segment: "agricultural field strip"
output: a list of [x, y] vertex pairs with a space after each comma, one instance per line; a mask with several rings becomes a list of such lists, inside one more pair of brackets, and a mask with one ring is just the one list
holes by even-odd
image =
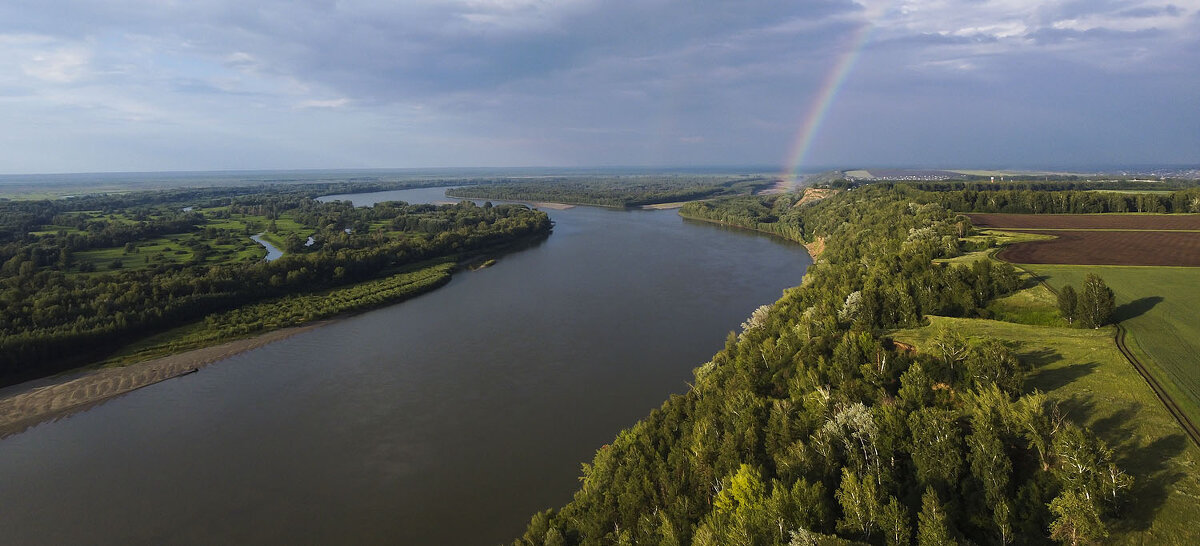
[[999, 258], [1012, 263], [1033, 264], [1140, 266], [1175, 266], [1200, 267], [1200, 233], [1160, 231], [1138, 231], [1128, 232], [1067, 230], [1048, 233], [1058, 235], [1057, 239], [1009, 245], [998, 254]]
[[967, 215], [976, 227], [1013, 230], [1024, 229], [1050, 230], [1054, 229], [1077, 230], [1095, 229], [1110, 230], [1150, 230], [1154, 231], [1175, 230], [1200, 230], [1200, 214], [1152, 214], [1130, 213], [1082, 214], [1018, 214], [996, 213], [968, 213]]
[[1184, 233], [1200, 233], [1200, 229], [1139, 229], [1117, 228], [1055, 228], [1033, 227], [1006, 227], [999, 228], [986, 228], [989, 229], [999, 229], [1011, 231], [1034, 232], [1080, 231], [1081, 232], [1161, 232]]

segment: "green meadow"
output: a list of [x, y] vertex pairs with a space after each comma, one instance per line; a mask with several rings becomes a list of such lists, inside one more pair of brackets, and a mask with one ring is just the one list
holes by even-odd
[[1200, 268], [1175, 267], [1042, 265], [1023, 265], [1043, 278], [1056, 289], [1068, 284], [1080, 287], [1087, 273], [1096, 273], [1114, 290], [1117, 306], [1114, 319], [1121, 321], [1128, 333], [1126, 343], [1160, 381], [1193, 422], [1200, 419]]

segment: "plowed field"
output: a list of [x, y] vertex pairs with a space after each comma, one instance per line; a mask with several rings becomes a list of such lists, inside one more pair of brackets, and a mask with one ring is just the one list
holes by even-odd
[[1058, 237], [1058, 239], [1014, 244], [1001, 251], [997, 257], [1008, 262], [1030, 264], [1126, 265], [1167, 266], [1200, 266], [1200, 233], [1148, 231], [1032, 231]]
[[980, 213], [968, 215], [977, 227], [1000, 229], [1051, 229], [1055, 230], [1068, 229], [1168, 230], [1200, 230], [1200, 215], [1196, 214], [1088, 214], [1072, 215], [1050, 214], [999, 214]]
[[1052, 215], [1017, 214], [970, 214], [971, 221], [978, 227], [997, 229], [1012, 229], [1053, 236], [1057, 239], [1014, 244], [1001, 251], [996, 257], [1013, 263], [1040, 264], [1175, 266], [1200, 267], [1200, 215], [1190, 214], [1154, 215], [1132, 214]]

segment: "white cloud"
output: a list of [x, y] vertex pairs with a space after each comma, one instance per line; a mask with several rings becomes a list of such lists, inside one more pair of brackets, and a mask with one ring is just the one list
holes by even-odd
[[350, 103], [350, 100], [346, 98], [339, 98], [337, 99], [314, 99], [304, 100], [297, 103], [296, 107], [301, 109], [316, 108], [320, 108], [331, 109], [344, 107]]
[[63, 41], [50, 36], [31, 34], [0, 34], [0, 81], [25, 81], [26, 77], [53, 84], [68, 84], [81, 80], [90, 74], [90, 64], [94, 54], [92, 47], [84, 43]]

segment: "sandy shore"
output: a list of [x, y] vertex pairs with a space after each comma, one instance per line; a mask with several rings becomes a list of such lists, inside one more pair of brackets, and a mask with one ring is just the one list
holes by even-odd
[[685, 205], [687, 201], [681, 202], [673, 202], [644, 205], [640, 207], [644, 210], [661, 210], [678, 209]]
[[575, 208], [576, 205], [548, 202], [534, 202], [530, 203], [536, 208], [540, 208], [554, 210], [565, 210]]
[[116, 368], [107, 368], [41, 379], [0, 389], [0, 438], [18, 433], [42, 422], [59, 419], [89, 408], [109, 399], [149, 385], [198, 370], [208, 365], [288, 337], [329, 324], [333, 321], [319, 321], [311, 324], [272, 331], [258, 336], [194, 350]]

